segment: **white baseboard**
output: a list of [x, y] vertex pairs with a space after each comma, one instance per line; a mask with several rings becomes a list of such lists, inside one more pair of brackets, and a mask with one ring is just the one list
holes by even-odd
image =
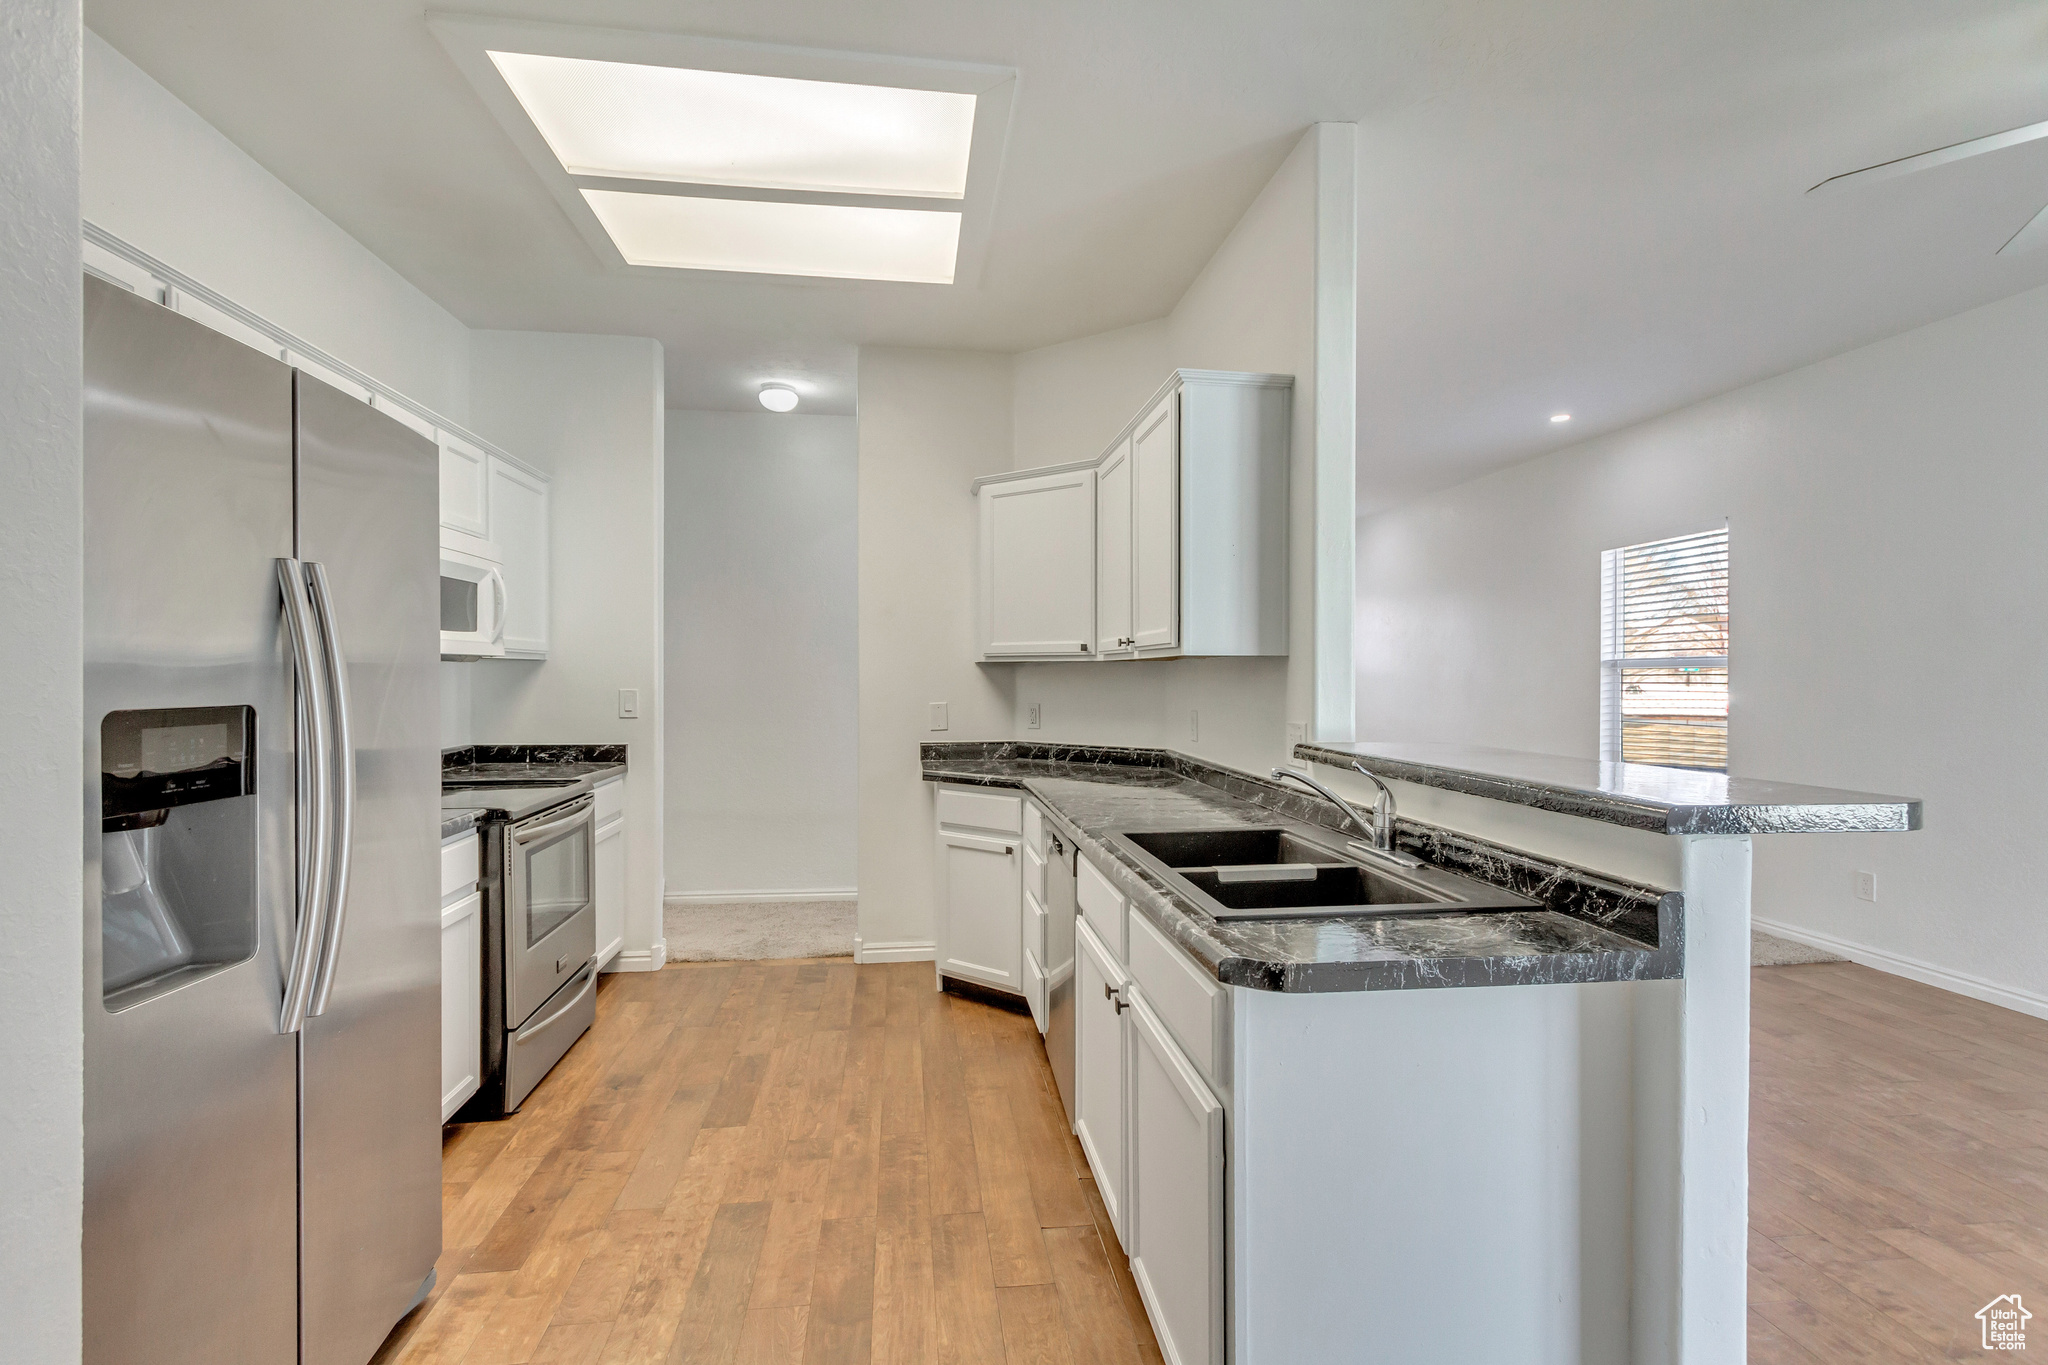
[[2009, 987], [1924, 961], [1760, 917], [1753, 917], [1753, 926], [1768, 934], [1835, 953], [1856, 963], [2039, 1018], [2048, 1019], [2048, 996]]
[[828, 888], [824, 889], [797, 889], [762, 891], [722, 891], [666, 894], [664, 898], [664, 905], [683, 905], [800, 901], [854, 901], [858, 899], [857, 890], [849, 888]]
[[650, 949], [640, 950], [622, 949], [612, 960], [607, 970], [617, 972], [656, 971], [665, 966], [667, 955], [665, 941], [656, 941]]
[[935, 941], [868, 942], [856, 934], [854, 956], [856, 963], [872, 963], [930, 961], [935, 958]]

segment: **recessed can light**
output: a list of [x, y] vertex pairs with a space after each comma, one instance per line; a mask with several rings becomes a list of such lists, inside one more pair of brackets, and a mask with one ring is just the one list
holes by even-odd
[[1561, 412], [1551, 415], [1550, 420], [1551, 423], [1555, 424], [1568, 423], [1571, 419], [1571, 414]]
[[798, 407], [799, 397], [795, 390], [785, 385], [771, 384], [762, 387], [759, 392], [759, 400], [764, 408], [774, 412], [788, 412]]

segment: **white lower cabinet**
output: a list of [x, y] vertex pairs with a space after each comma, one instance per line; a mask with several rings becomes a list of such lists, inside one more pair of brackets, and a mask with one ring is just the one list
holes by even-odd
[[479, 839], [471, 833], [442, 846], [441, 962], [441, 1055], [442, 1115], [444, 1123], [477, 1091], [481, 1066], [481, 1038], [482, 904], [479, 883]]
[[1128, 1150], [1129, 1164], [1125, 1242], [1133, 1275], [1168, 1365], [1222, 1365], [1224, 1358], [1224, 1108], [1140, 997], [1129, 1010]]
[[1085, 920], [1076, 926], [1075, 1001], [1074, 1131], [1096, 1179], [1098, 1191], [1119, 1240], [1128, 1248], [1127, 1095], [1129, 1046], [1125, 1018], [1128, 981], [1118, 961]]
[[1014, 835], [997, 836], [963, 832], [941, 827], [938, 836], [940, 897], [943, 913], [938, 951], [940, 973], [1020, 995], [1024, 992], [1021, 965], [1019, 839]]
[[616, 958], [623, 946], [626, 897], [627, 846], [624, 775], [620, 775], [595, 787], [596, 798], [594, 840], [593, 897], [595, 909], [596, 960], [601, 970]]

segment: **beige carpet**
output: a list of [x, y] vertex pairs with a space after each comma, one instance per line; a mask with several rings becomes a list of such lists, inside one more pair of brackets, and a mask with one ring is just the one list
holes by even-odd
[[1752, 948], [1752, 966], [1779, 966], [1844, 961], [1842, 957], [1828, 951], [1772, 935], [1753, 929]]
[[664, 928], [669, 961], [728, 961], [851, 955], [854, 946], [856, 901], [846, 900], [706, 903], [668, 902], [664, 904]]

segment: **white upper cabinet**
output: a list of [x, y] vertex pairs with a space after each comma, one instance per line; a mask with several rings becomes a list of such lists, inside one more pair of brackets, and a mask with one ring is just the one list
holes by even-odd
[[1138, 651], [1170, 651], [1179, 645], [1179, 452], [1177, 434], [1178, 393], [1169, 393], [1142, 416], [1131, 438], [1132, 488], [1132, 541], [1131, 636]]
[[551, 610], [550, 485], [546, 478], [444, 430], [439, 435], [440, 538], [442, 549], [495, 568], [502, 591], [501, 658], [544, 659], [549, 651]]
[[549, 483], [493, 455], [488, 470], [491, 536], [504, 577], [506, 597], [503, 642], [506, 658], [544, 658], [549, 650], [550, 629]]
[[[983, 659], [1116, 659], [1188, 656], [1276, 656], [1288, 653], [1288, 501], [1291, 376], [1179, 369], [1093, 465], [1093, 532], [1083, 538], [1071, 480], [1090, 466], [1059, 466], [976, 481], [982, 507]], [[1077, 649], [1065, 623], [1080, 613], [1083, 578], [1092, 578], [1092, 650]], [[991, 496], [991, 489], [1010, 490], [1008, 507]], [[1092, 552], [1091, 573], [1080, 572], [1081, 561]]]
[[983, 657], [989, 659], [1090, 658], [1094, 649], [1095, 621], [1094, 543], [1096, 507], [1095, 470], [1084, 466], [1022, 477], [984, 480], [979, 483]]
[[[482, 553], [490, 538], [488, 456], [481, 450], [444, 432], [440, 437], [439, 481], [440, 523], [444, 531], [442, 546], [470, 553]], [[471, 539], [476, 544], [452, 543], [446, 531]]]
[[1130, 442], [1126, 438], [1105, 456], [1097, 471], [1096, 540], [1096, 622], [1098, 655], [1105, 658], [1129, 655], [1132, 647], [1132, 518]]

